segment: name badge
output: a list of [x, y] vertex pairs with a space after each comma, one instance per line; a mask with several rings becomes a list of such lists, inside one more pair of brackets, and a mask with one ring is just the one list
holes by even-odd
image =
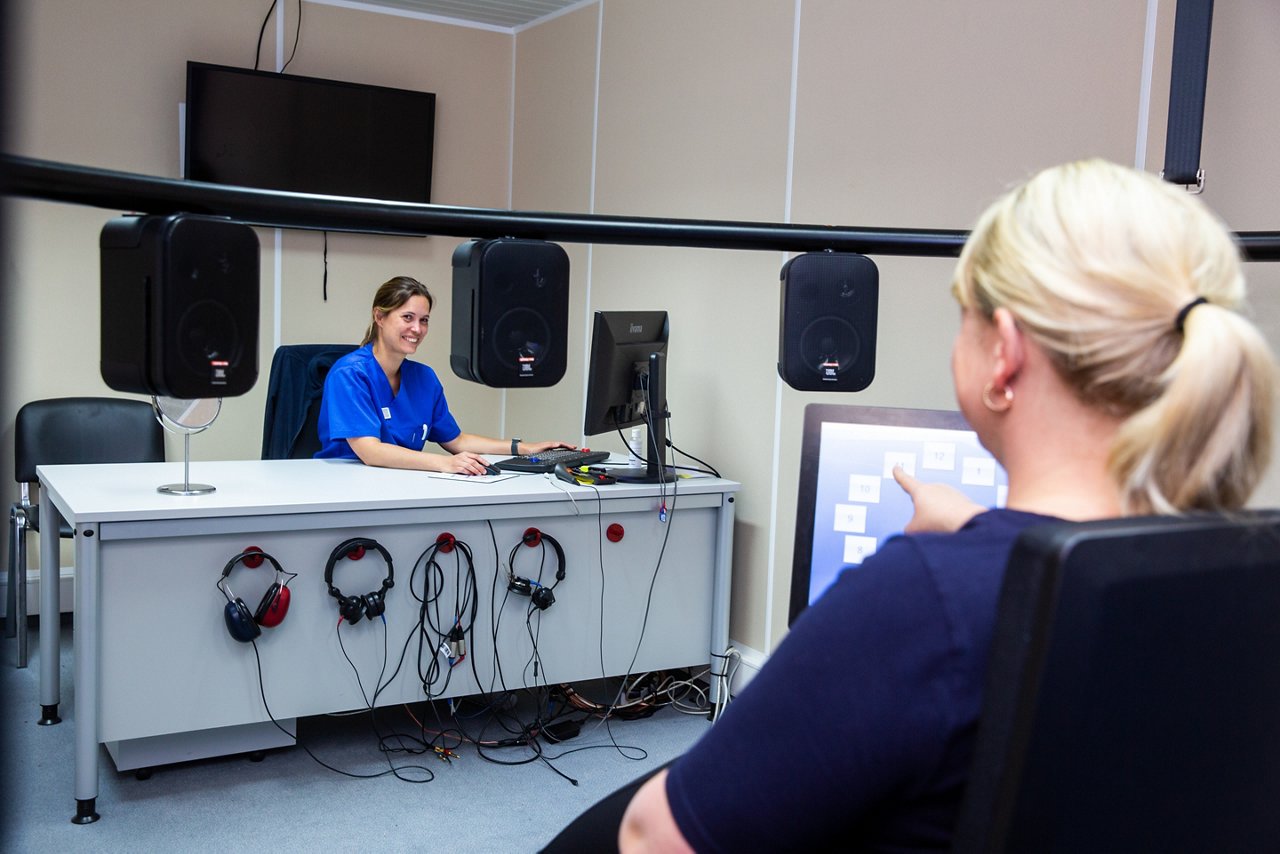
[[391, 413], [389, 407], [382, 407], [381, 411], [383, 416], [384, 420], [391, 420]]

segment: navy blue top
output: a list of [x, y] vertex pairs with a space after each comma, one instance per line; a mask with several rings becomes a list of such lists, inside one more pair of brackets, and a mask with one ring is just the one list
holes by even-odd
[[819, 600], [804, 611], [767, 663], [708, 733], [670, 768], [665, 788], [673, 814], [682, 834], [697, 851], [808, 850], [922, 851], [948, 849], [972, 754], [1000, 588], [1012, 543], [1025, 527], [1057, 520], [1023, 512], [995, 510], [979, 514], [957, 533], [895, 536], [859, 567], [847, 569]]
[[382, 442], [421, 451], [428, 441], [439, 443], [452, 441], [461, 434], [460, 428], [449, 410], [440, 381], [433, 369], [426, 365], [406, 359], [400, 368], [400, 391], [394, 394], [384, 371], [374, 357], [369, 343], [336, 361], [326, 377], [318, 425], [321, 447], [315, 458], [357, 458], [346, 439], [367, 436], [378, 437]]

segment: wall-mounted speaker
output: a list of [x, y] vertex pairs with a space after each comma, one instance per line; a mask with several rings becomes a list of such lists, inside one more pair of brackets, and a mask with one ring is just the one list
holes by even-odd
[[865, 389], [874, 379], [878, 302], [878, 270], [874, 262], [861, 254], [818, 252], [799, 255], [786, 262], [781, 271], [781, 302], [778, 371], [783, 380], [793, 388], [804, 391], [854, 392]]
[[453, 288], [451, 366], [456, 376], [494, 387], [544, 387], [554, 385], [563, 377], [566, 367], [568, 315], [569, 257], [557, 244], [533, 240], [502, 238], [469, 241], [460, 245], [453, 254]]
[[100, 235], [100, 372], [107, 385], [116, 391], [190, 399], [238, 396], [250, 390], [256, 381], [258, 369], [259, 287], [259, 242], [252, 227], [220, 218], [179, 213], [167, 215], [118, 217], [107, 222]]

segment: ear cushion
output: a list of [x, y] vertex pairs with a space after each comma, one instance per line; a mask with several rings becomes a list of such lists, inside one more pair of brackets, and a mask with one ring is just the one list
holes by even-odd
[[370, 619], [381, 616], [385, 610], [385, 601], [379, 592], [371, 592], [363, 595], [364, 611], [365, 615]]
[[236, 598], [224, 607], [224, 617], [228, 631], [233, 639], [246, 643], [252, 641], [261, 635], [261, 630], [249, 609], [242, 599]]
[[339, 607], [340, 615], [350, 624], [355, 624], [361, 619], [364, 613], [364, 604], [361, 598], [357, 596], [342, 596], [339, 601]]
[[270, 628], [278, 626], [286, 616], [290, 602], [291, 594], [288, 587], [274, 582], [262, 599], [254, 616], [254, 621], [259, 625]]
[[533, 590], [531, 597], [532, 603], [540, 610], [545, 610], [551, 606], [555, 601], [554, 594], [550, 588], [540, 586]]

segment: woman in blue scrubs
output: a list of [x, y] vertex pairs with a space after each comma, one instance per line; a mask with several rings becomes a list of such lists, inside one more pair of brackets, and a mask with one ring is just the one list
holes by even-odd
[[[554, 447], [576, 447], [561, 441], [528, 442], [491, 438], [462, 432], [448, 407], [441, 383], [432, 367], [410, 359], [426, 336], [433, 300], [427, 288], [415, 279], [400, 276], [383, 283], [374, 296], [371, 322], [359, 348], [335, 362], [326, 378], [318, 425], [321, 448], [315, 458], [358, 458], [367, 465], [477, 475], [487, 474], [485, 455], [535, 454]], [[426, 452], [426, 442], [437, 443], [446, 454]]]

